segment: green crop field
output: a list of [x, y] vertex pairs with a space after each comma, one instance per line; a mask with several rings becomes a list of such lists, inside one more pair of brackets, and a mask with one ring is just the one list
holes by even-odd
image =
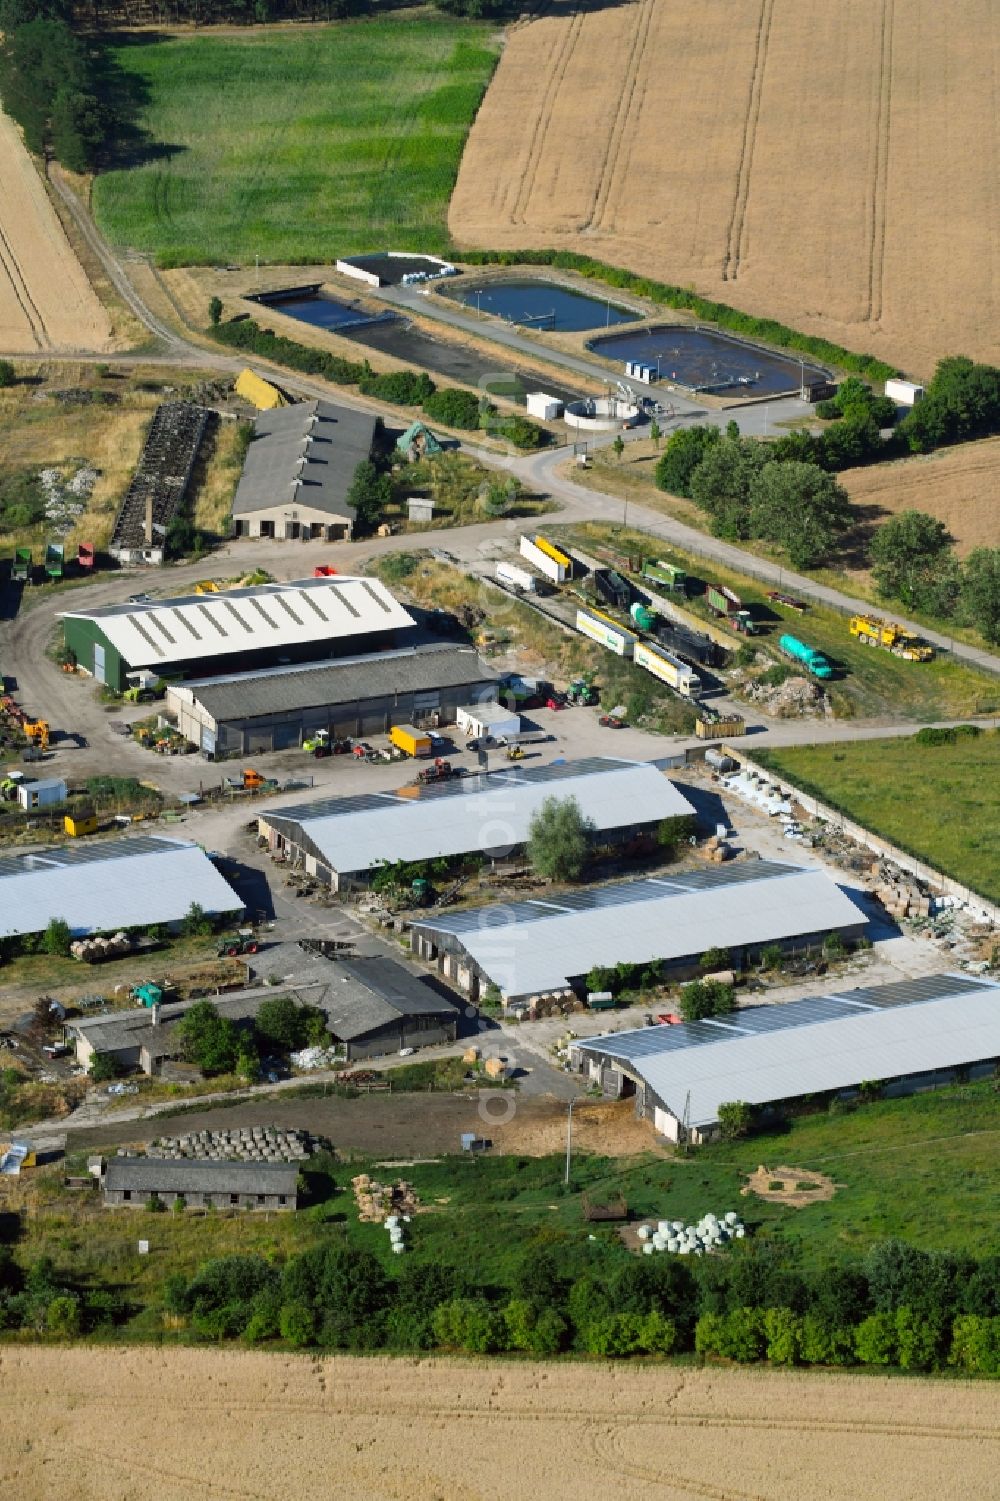
[[284, 31], [219, 36], [132, 38], [111, 49], [130, 96], [138, 99], [136, 164], [98, 176], [93, 191], [94, 213], [112, 242], [150, 252], [163, 265], [239, 262], [324, 263], [344, 254], [389, 248], [439, 252], [447, 246], [446, 211], [465, 138], [497, 58], [492, 29], [437, 14], [420, 13]]
[[757, 753], [760, 762], [848, 816], [994, 901], [1000, 901], [1000, 732], [992, 731], [973, 737], [960, 736], [953, 744], [922, 745], [913, 740], [892, 739], [775, 749]]

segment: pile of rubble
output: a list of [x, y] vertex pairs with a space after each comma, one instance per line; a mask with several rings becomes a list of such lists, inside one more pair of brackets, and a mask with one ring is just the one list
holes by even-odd
[[748, 681], [744, 690], [748, 700], [758, 705], [764, 713], [773, 718], [823, 717], [831, 714], [831, 708], [821, 687], [810, 679], [795, 675], [776, 685], [755, 681]]
[[909, 878], [895, 866], [882, 861], [876, 861], [870, 867], [868, 873], [873, 883], [874, 893], [889, 915], [897, 919], [930, 917], [933, 908], [933, 900], [913, 878]]
[[391, 1216], [407, 1217], [418, 1208], [418, 1200], [412, 1185], [403, 1179], [394, 1184], [383, 1184], [373, 1179], [367, 1174], [361, 1174], [351, 1179], [360, 1220], [364, 1222], [381, 1224]]
[[302, 1161], [327, 1143], [307, 1132], [277, 1127], [248, 1127], [221, 1131], [203, 1131], [175, 1137], [161, 1137], [149, 1145], [145, 1154], [149, 1157], [171, 1160], [190, 1159], [292, 1162]]

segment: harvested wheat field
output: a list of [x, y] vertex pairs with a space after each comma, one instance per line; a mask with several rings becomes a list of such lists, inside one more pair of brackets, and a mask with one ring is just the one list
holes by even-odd
[[103, 352], [111, 347], [111, 328], [109, 320], [65, 234], [46, 195], [45, 188], [12, 121], [0, 111], [0, 352], [7, 354], [30, 354], [38, 352]]
[[208, 1501], [375, 1497], [399, 1501], [599, 1501], [614, 1492], [666, 1501], [879, 1501], [921, 1501], [993, 1494], [1000, 1452], [1000, 1420], [994, 1386], [882, 1378], [593, 1365], [290, 1357], [197, 1350], [4, 1348], [0, 1361], [4, 1400], [0, 1415], [0, 1480], [17, 1501]]
[[977, 547], [1000, 547], [1000, 438], [939, 450], [934, 454], [846, 471], [839, 476], [857, 507], [863, 508], [865, 520], [876, 524], [905, 509], [917, 509], [944, 522], [955, 541], [957, 553], [964, 556]]
[[929, 0], [843, 0], [834, 7], [816, 0], [702, 0], [697, 5], [658, 0], [592, 7], [557, 0], [542, 19], [514, 28], [470, 135], [451, 206], [449, 226], [459, 246], [567, 248], [696, 290], [744, 309], [873, 353], [925, 378], [942, 355], [960, 352], [988, 360], [1000, 356], [1000, 316], [997, 75], [1000, 70], [1000, 34], [991, 0], [957, 0], [947, 7]]

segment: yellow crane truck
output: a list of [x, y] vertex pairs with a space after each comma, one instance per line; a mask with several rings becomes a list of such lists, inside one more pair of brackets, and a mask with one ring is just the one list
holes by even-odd
[[854, 615], [850, 621], [850, 633], [865, 644], [887, 650], [892, 654], [911, 661], [928, 661], [934, 658], [934, 650], [929, 644], [894, 622], [867, 615]]

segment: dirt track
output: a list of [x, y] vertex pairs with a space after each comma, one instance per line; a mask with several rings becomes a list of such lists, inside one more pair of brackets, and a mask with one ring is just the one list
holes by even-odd
[[846, 0], [833, 7], [816, 0], [781, 6], [774, 0], [709, 0], [696, 6], [648, 0], [625, 6], [574, 6], [558, 0], [541, 19], [514, 28], [470, 135], [450, 209], [449, 227], [459, 246], [568, 248], [717, 297], [730, 304], [880, 355], [925, 378], [939, 357], [961, 351], [988, 360], [1000, 355], [1000, 279], [996, 278], [998, 122], [992, 100], [1000, 40], [990, 0], [959, 0], [945, 8], [925, 0]]
[[609, 1367], [597, 1365], [290, 1357], [246, 1352], [4, 1348], [0, 1357], [4, 1402], [0, 1417], [0, 1482], [19, 1501], [200, 1501], [384, 1497], [396, 1501], [592, 1501], [613, 1493], [659, 1501], [921, 1501], [993, 1494], [1000, 1441], [995, 1389], [989, 1385], [756, 1372]]
[[69, 243], [15, 125], [4, 113], [0, 114], [0, 346], [7, 353], [78, 351], [104, 352], [111, 347], [111, 324]]

